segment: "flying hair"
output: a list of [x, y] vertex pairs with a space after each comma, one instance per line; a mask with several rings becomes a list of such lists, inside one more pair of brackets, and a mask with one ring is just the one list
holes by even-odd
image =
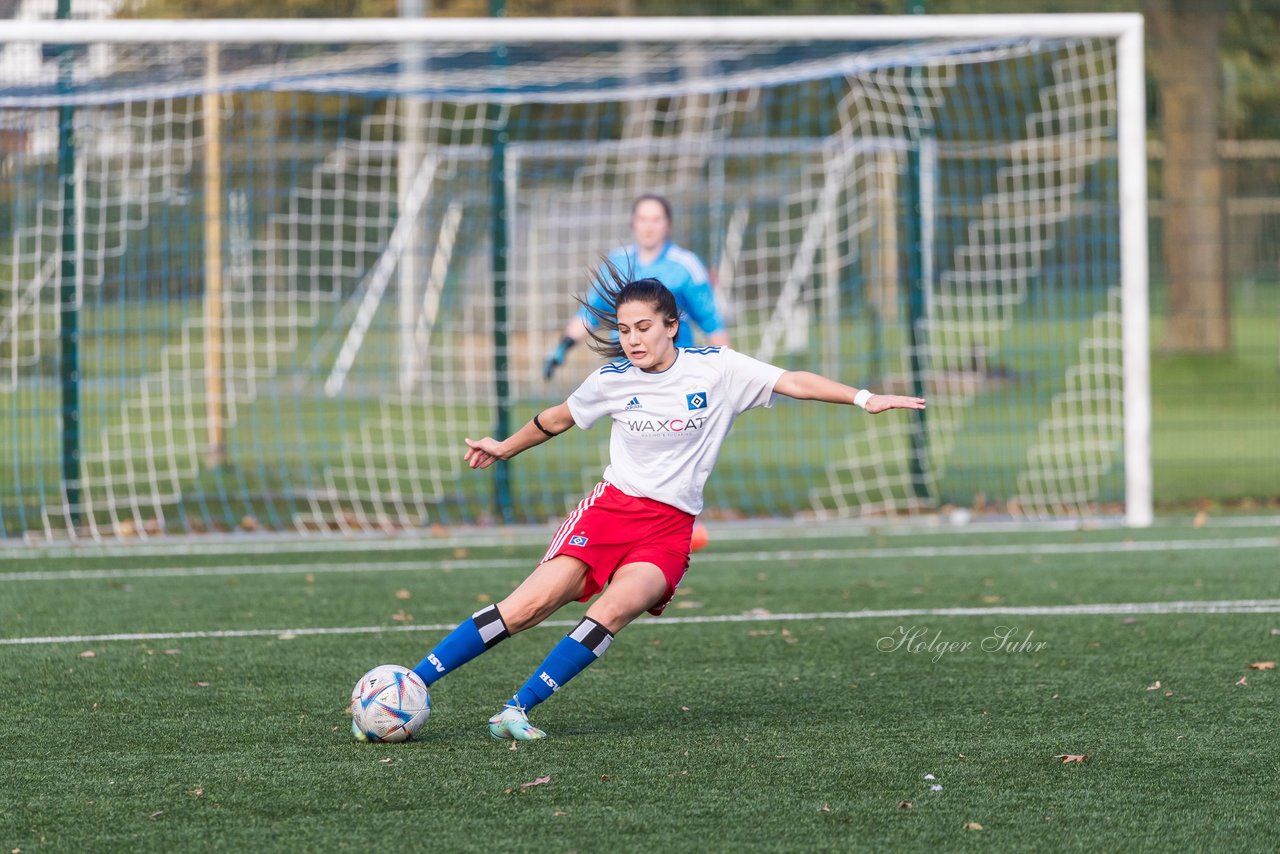
[[658, 279], [650, 278], [631, 280], [631, 270], [624, 272], [606, 257], [600, 268], [591, 272], [592, 287], [609, 308], [600, 309], [581, 298], [576, 298], [596, 322], [596, 328], [588, 330], [590, 349], [607, 358], [623, 357], [625, 353], [617, 337], [617, 308], [629, 302], [643, 302], [648, 304], [661, 316], [666, 327], [679, 323], [679, 313], [674, 295]]

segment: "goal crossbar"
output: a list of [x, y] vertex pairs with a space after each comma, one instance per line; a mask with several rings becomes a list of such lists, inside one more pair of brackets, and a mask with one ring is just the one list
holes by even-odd
[[185, 42], [365, 43], [441, 43], [486, 41], [509, 42], [763, 41], [798, 40], [825, 41], [997, 37], [1051, 37], [1069, 35], [1085, 37], [1118, 38], [1142, 32], [1143, 17], [1136, 13], [1100, 13], [1090, 14], [931, 15], [927, 16], [810, 16], [598, 18], [487, 18], [252, 20], [13, 21], [6, 24], [5, 40], [71, 44], [105, 41], [125, 43]]

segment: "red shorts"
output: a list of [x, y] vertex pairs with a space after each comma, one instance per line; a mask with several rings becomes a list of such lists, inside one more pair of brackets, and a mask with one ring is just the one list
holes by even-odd
[[553, 538], [543, 563], [561, 554], [577, 557], [589, 566], [584, 594], [579, 600], [585, 602], [602, 590], [620, 566], [644, 561], [658, 566], [667, 580], [666, 594], [648, 613], [659, 615], [673, 596], [688, 567], [694, 516], [674, 507], [652, 499], [627, 495], [611, 484], [602, 482], [571, 512]]

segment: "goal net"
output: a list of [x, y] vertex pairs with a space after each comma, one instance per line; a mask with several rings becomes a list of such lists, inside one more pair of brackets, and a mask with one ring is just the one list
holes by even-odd
[[224, 530], [353, 531], [556, 518], [601, 474], [608, 430], [567, 436], [492, 475], [462, 465], [463, 438], [508, 432], [567, 395], [598, 361], [580, 347], [550, 383], [541, 369], [602, 255], [629, 240], [630, 204], [642, 192], [667, 196], [674, 210], [672, 239], [706, 262], [734, 348], [790, 369], [818, 371], [863, 388], [928, 397], [927, 412], [869, 417], [856, 410], [788, 401], [739, 421], [707, 489], [709, 517], [894, 515], [960, 507], [1023, 518], [1125, 515], [1141, 524], [1151, 511], [1145, 420], [1145, 245], [1140, 20], [1131, 15], [1004, 18], [583, 21], [109, 22], [92, 29], [29, 23], [0, 35], [0, 167], [5, 175], [0, 233], [0, 529], [5, 537], [123, 537]]

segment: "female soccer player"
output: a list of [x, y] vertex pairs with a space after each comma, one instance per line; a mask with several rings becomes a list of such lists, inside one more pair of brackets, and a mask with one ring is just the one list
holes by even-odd
[[693, 519], [703, 508], [703, 488], [734, 419], [749, 408], [771, 406], [774, 395], [860, 406], [873, 415], [891, 409], [924, 409], [924, 399], [862, 391], [812, 373], [786, 371], [723, 347], [677, 348], [674, 343], [679, 331], [678, 309], [672, 292], [655, 279], [629, 280], [608, 262], [595, 283], [610, 308], [590, 308], [593, 316], [610, 334], [592, 333], [592, 347], [606, 356], [625, 358], [595, 370], [564, 403], [545, 410], [507, 439], [466, 439], [465, 459], [473, 469], [486, 469], [498, 460], [507, 460], [576, 426], [586, 430], [605, 415], [613, 419], [609, 464], [602, 480], [563, 522], [540, 563], [518, 588], [500, 602], [477, 611], [436, 646], [413, 670], [429, 685], [514, 634], [539, 624], [569, 602], [595, 599], [578, 625], [562, 639], [518, 691], [488, 723], [493, 737], [525, 741], [545, 738], [545, 733], [531, 725], [526, 715], [604, 653], [618, 632], [643, 613], [660, 614], [671, 599], [688, 566]]
[[[696, 254], [671, 242], [672, 208], [666, 197], [645, 193], [632, 203], [631, 225], [634, 243], [614, 249], [605, 263], [631, 272], [634, 279], [653, 278], [661, 282], [673, 293], [681, 320], [675, 341], [677, 347], [693, 346], [695, 342], [690, 320], [706, 334], [711, 345], [729, 346], [728, 335], [717, 305], [706, 268]], [[544, 377], [549, 380], [563, 363], [570, 348], [591, 336], [601, 322], [596, 312], [612, 312], [603, 292], [593, 288], [588, 293], [586, 302], [565, 327], [563, 337], [544, 362]], [[608, 276], [608, 268], [602, 268], [602, 274]]]

